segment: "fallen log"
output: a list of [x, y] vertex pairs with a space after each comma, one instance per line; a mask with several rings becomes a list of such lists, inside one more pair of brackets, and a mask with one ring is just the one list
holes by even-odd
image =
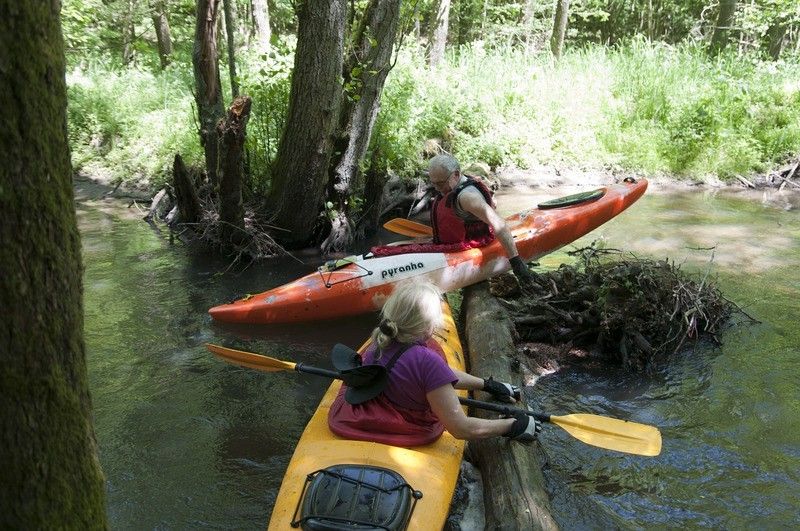
[[[500, 438], [487, 439], [468, 443], [468, 452], [484, 478], [484, 496], [486, 508], [485, 529], [558, 529], [550, 512], [549, 498], [545, 491], [540, 462], [544, 457], [538, 441], [529, 447]], [[520, 382], [520, 375], [512, 369], [516, 353], [513, 337], [514, 326], [507, 313], [490, 293], [486, 281], [464, 289], [462, 312], [466, 316], [465, 331], [470, 373], [492, 377], [500, 381]], [[470, 414], [489, 417], [491, 413], [476, 411]]]
[[745, 186], [749, 188], [756, 188], [755, 184], [754, 184], [750, 181], [742, 176], [738, 175], [734, 176]]
[[163, 218], [171, 207], [169, 195], [166, 188], [162, 188], [152, 199], [150, 208], [147, 215], [145, 215], [143, 219], [152, 225], [156, 219]]

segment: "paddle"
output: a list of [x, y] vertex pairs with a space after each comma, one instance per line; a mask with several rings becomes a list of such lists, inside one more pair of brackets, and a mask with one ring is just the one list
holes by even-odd
[[384, 223], [383, 227], [390, 231], [406, 236], [417, 238], [420, 237], [431, 237], [433, 234], [432, 228], [428, 225], [403, 218], [394, 218]]
[[[562, 416], [554, 416], [487, 402], [464, 398], [459, 398], [460, 402], [465, 405], [509, 415], [519, 412], [532, 416], [539, 421], [555, 424], [577, 439], [589, 445], [621, 452], [646, 456], [655, 456], [660, 454], [662, 444], [660, 431], [652, 426], [591, 414], [573, 414]], [[206, 344], [207, 349], [225, 361], [241, 366], [267, 372], [273, 372], [293, 370], [340, 380], [342, 375], [338, 372], [277, 359], [254, 353], [232, 349], [212, 344]], [[335, 348], [348, 348], [338, 344]]]
[[662, 444], [660, 431], [655, 427], [623, 420], [591, 414], [573, 414], [561, 416], [554, 416], [486, 402], [463, 398], [458, 398], [462, 404], [501, 413], [510, 416], [517, 412], [522, 412], [535, 418], [541, 422], [548, 422], [558, 425], [574, 437], [579, 440], [590, 445], [621, 452], [647, 456], [656, 456], [660, 454]]

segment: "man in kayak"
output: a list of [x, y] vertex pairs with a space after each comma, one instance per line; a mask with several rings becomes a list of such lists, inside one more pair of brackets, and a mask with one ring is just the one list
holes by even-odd
[[466, 416], [460, 404], [455, 388], [487, 392], [499, 399], [512, 402], [520, 397], [518, 388], [510, 384], [477, 377], [450, 368], [440, 353], [432, 349], [429, 341], [443, 322], [440, 291], [433, 285], [426, 282], [401, 286], [389, 297], [382, 310], [382, 320], [372, 335], [372, 344], [364, 354], [363, 365], [383, 365], [388, 372], [388, 379], [379, 395], [366, 388], [346, 387], [332, 404], [328, 419], [331, 430], [338, 435], [404, 446], [427, 444], [437, 439], [445, 429], [458, 439], [481, 439], [501, 435], [525, 444], [533, 441], [541, 427], [534, 418], [521, 412], [510, 418], [488, 419]]
[[511, 232], [503, 218], [497, 214], [491, 192], [483, 182], [461, 173], [458, 161], [450, 155], [443, 154], [433, 157], [429, 162], [428, 174], [430, 183], [438, 193], [431, 209], [431, 220], [433, 231], [433, 243], [438, 244], [465, 244], [465, 248], [481, 247], [498, 238], [508, 257], [514, 273], [524, 286], [530, 285], [533, 280], [532, 274], [519, 255]]

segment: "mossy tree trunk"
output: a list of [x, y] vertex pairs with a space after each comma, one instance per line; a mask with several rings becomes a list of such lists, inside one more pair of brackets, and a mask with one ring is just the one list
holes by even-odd
[[356, 238], [362, 238], [369, 234], [374, 234], [379, 228], [380, 217], [383, 206], [383, 193], [386, 183], [386, 174], [378, 169], [375, 162], [380, 156], [380, 151], [376, 148], [372, 152], [371, 156], [372, 160], [369, 165], [365, 178], [364, 195], [364, 202], [366, 206], [362, 216], [358, 223]]
[[0, 412], [0, 475], [0, 529], [101, 529], [107, 527], [104, 498], [104, 480], [98, 459], [92, 420], [83, 335], [81, 247], [74, 207], [66, 123], [65, 63], [60, 23], [60, 2], [27, 2], [0, 0], [0, 161], [0, 242], [0, 298], [4, 306], [0, 327]]
[[123, 48], [122, 53], [122, 60], [124, 65], [128, 65], [134, 62], [135, 56], [134, 39], [135, 41], [135, 20], [137, 4], [135, 0], [127, 0], [125, 10], [122, 17], [122, 26], [121, 31]]
[[556, 6], [553, 29], [550, 42], [552, 54], [557, 60], [561, 58], [567, 27], [569, 15], [569, 10], [570, 0], [556, 0]]
[[712, 54], [718, 54], [727, 46], [729, 31], [733, 23], [736, 7], [736, 0], [720, 0], [719, 11], [716, 23], [710, 45], [710, 50]]
[[302, 2], [298, 4], [298, 36], [286, 124], [271, 173], [272, 181], [269, 198], [269, 203], [273, 212], [272, 224], [287, 230], [280, 235], [286, 245], [302, 244], [309, 241], [323, 203], [333, 144], [333, 137], [338, 118], [342, 92], [341, 81], [347, 6], [346, 0], [328, 0], [316, 2]]
[[151, 5], [152, 12], [151, 15], [154, 25], [157, 40], [157, 44], [160, 61], [161, 69], [165, 69], [170, 64], [173, 49], [172, 47], [171, 32], [168, 20], [165, 0], [155, 0]]
[[239, 94], [239, 88], [237, 76], [235, 56], [235, 44], [236, 22], [235, 16], [232, 4], [233, 0], [223, 0], [224, 11], [227, 42], [227, 49], [229, 73], [232, 94], [232, 98], [236, 98]]
[[400, 0], [370, 0], [361, 19], [358, 29], [353, 39], [354, 45], [348, 56], [344, 69], [345, 93], [340, 112], [339, 127], [336, 141], [331, 190], [329, 198], [336, 206], [336, 214], [331, 232], [322, 245], [323, 252], [345, 250], [353, 240], [349, 215], [349, 199], [360, 176], [360, 169], [368, 149], [375, 121], [380, 108], [380, 99], [386, 78], [391, 67], [390, 62], [400, 18]]
[[204, 149], [207, 175], [212, 186], [216, 187], [218, 180], [218, 149], [216, 129], [217, 122], [224, 114], [218, 59], [217, 38], [217, 21], [219, 0], [198, 0], [193, 56], [193, 64], [195, 84], [195, 98], [198, 110], [201, 142]]

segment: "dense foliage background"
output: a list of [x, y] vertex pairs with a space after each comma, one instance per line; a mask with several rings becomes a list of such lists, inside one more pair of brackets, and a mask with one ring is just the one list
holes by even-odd
[[[800, 152], [800, 8], [794, 0], [767, 0], [738, 4], [722, 48], [711, 50], [710, 43], [718, 26], [719, 3], [708, 1], [583, 0], [571, 3], [563, 56], [556, 62], [549, 47], [556, 2], [485, 0], [452, 0], [445, 62], [433, 68], [426, 59], [429, 28], [439, 1], [422, 0], [403, 6], [401, 43], [396, 47], [396, 65], [388, 76], [367, 162], [376, 171], [412, 176], [421, 165], [425, 140], [437, 139], [464, 162], [483, 161], [491, 165], [532, 168], [545, 163], [597, 169], [611, 167], [649, 174], [659, 172], [696, 177], [714, 173], [723, 178], [765, 171]], [[134, 181], [157, 186], [168, 178], [175, 152], [191, 164], [202, 165], [193, 95], [191, 53], [195, 19], [193, 0], [64, 0], [62, 18], [68, 53], [69, 124], [73, 163], [83, 173], [115, 182]], [[234, 47], [239, 89], [255, 101], [247, 139], [248, 193], [264, 194], [286, 115], [297, 24], [292, 1], [230, 0], [236, 24]], [[153, 15], [166, 13], [173, 47], [169, 63], [162, 69]], [[266, 6], [269, 18], [269, 46], [258, 45], [253, 22], [256, 4]], [[231, 101], [224, 26], [219, 43], [226, 106]], [[776, 31], [782, 31], [777, 55], [774, 47]]]

